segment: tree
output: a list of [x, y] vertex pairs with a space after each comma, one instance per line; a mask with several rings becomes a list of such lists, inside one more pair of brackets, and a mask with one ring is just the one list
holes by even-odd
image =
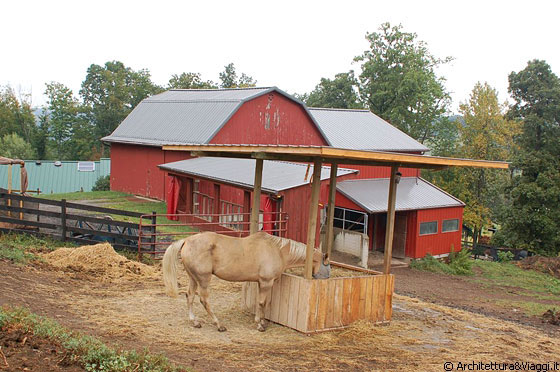
[[0, 87], [0, 138], [8, 134], [16, 133], [27, 142], [31, 142], [35, 129], [35, 118], [32, 111], [29, 95], [22, 95], [18, 98], [13, 90], [10, 86]]
[[10, 133], [12, 134], [7, 134], [0, 138], [0, 148], [3, 156], [8, 158], [27, 159], [32, 159], [35, 157], [35, 153], [30, 143], [26, 142], [22, 137], [15, 133]]
[[519, 151], [515, 157], [512, 166], [516, 170], [507, 195], [512, 205], [505, 211], [502, 231], [498, 238], [505, 244], [514, 247], [527, 249], [543, 255], [558, 255], [560, 251], [560, 172], [560, 79], [552, 72], [550, 67], [545, 61], [534, 60], [527, 63], [527, 67], [519, 72], [512, 72], [509, 76], [509, 91], [515, 101], [509, 112], [509, 117], [522, 122], [522, 132], [518, 139]]
[[101, 66], [93, 64], [88, 68], [86, 77], [82, 84], [80, 92], [84, 103], [90, 110], [90, 119], [94, 126], [94, 135], [97, 140], [112, 133], [116, 128], [139, 102], [149, 96], [161, 92], [162, 88], [154, 84], [151, 80], [149, 71], [144, 69], [135, 71], [118, 61], [110, 61]]
[[211, 81], [203, 81], [199, 73], [186, 73], [184, 72], [179, 75], [175, 74], [170, 78], [168, 85], [168, 89], [213, 89], [217, 88], [216, 84]]
[[346, 109], [363, 108], [363, 105], [360, 101], [356, 90], [357, 88], [357, 81], [352, 70], [349, 72], [336, 74], [333, 80], [322, 78], [320, 82], [311, 93], [303, 97], [306, 104], [311, 107], [341, 108]]
[[422, 41], [418, 41], [415, 33], [402, 32], [402, 25], [392, 27], [389, 23], [383, 23], [377, 32], [366, 34], [366, 38], [370, 44], [370, 48], [361, 55], [356, 57], [355, 61], [361, 63], [361, 73], [359, 77], [359, 92], [362, 99], [372, 111], [422, 143], [434, 137], [437, 131], [438, 118], [446, 112], [451, 99], [443, 86], [445, 79], [436, 75], [435, 68], [452, 60], [449, 56], [442, 59], [434, 57], [428, 50], [427, 45]]
[[[461, 104], [460, 109], [462, 120], [455, 120], [458, 136], [455, 145], [449, 144], [443, 147], [443, 151], [448, 152], [440, 155], [489, 160], [510, 160], [515, 150], [513, 139], [519, 132], [517, 122], [506, 119], [505, 114], [507, 106], [498, 102], [498, 93], [486, 83], [477, 83], [473, 89], [468, 101]], [[473, 229], [475, 245], [483, 229], [496, 219], [504, 203], [503, 188], [509, 179], [509, 173], [499, 170], [490, 170], [482, 168], [455, 168], [431, 174], [431, 180], [462, 200], [466, 203], [463, 219], [465, 224]]]
[[57, 159], [67, 159], [67, 154], [69, 150], [68, 145], [72, 135], [72, 131], [78, 120], [79, 103], [73, 96], [73, 91], [60, 83], [52, 82], [46, 84], [45, 96], [47, 96], [47, 100], [49, 115], [49, 129], [50, 137], [54, 145], [54, 154]]
[[234, 65], [235, 64], [231, 63], [224, 67], [224, 71], [219, 74], [219, 78], [221, 82], [220, 88], [237, 88], [256, 87], [256, 81], [250, 76], [242, 73], [239, 79]]

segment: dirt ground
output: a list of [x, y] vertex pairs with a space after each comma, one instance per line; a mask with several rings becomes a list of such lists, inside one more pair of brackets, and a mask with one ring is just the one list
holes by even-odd
[[[155, 353], [163, 353], [176, 363], [201, 371], [211, 370], [218, 371], [297, 371], [301, 370], [346, 371], [418, 370], [427, 371], [442, 371], [444, 362], [531, 362], [536, 363], [559, 362], [560, 339], [537, 328], [427, 302], [414, 298], [396, 294], [393, 301], [394, 311], [393, 321], [388, 326], [377, 326], [364, 322], [358, 322], [343, 331], [329, 332], [308, 336], [275, 324], [269, 324], [266, 333], [259, 333], [253, 323], [252, 315], [242, 310], [240, 302], [241, 285], [214, 279], [211, 288], [211, 303], [216, 314], [228, 328], [228, 332], [218, 333], [200, 304], [196, 304], [195, 311], [204, 324], [201, 329], [193, 328], [187, 321], [184, 296], [177, 299], [165, 297], [159, 271], [130, 270], [125, 263], [117, 267], [127, 271], [127, 275], [106, 275], [98, 270], [86, 270], [74, 264], [69, 267], [56, 267], [45, 264], [21, 267], [0, 260], [0, 276], [3, 282], [0, 294], [0, 305], [24, 306], [37, 313], [55, 319], [69, 328], [97, 336], [109, 343], [140, 350], [146, 348]], [[413, 290], [402, 285], [406, 275], [396, 271], [397, 294]], [[440, 287], [441, 279], [428, 276], [426, 280], [431, 282], [431, 287]], [[4, 353], [10, 353], [12, 348], [3, 348]], [[181, 283], [186, 284], [186, 277], [182, 274]], [[465, 298], [474, 293], [462, 293]], [[451, 286], [450, 292], [459, 289]]]

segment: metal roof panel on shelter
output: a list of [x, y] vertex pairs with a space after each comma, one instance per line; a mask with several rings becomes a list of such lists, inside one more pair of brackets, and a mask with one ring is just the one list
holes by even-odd
[[333, 147], [348, 149], [363, 150], [413, 152], [424, 152], [429, 150], [428, 148], [368, 110], [329, 109], [319, 108], [309, 108], [309, 111]]
[[[440, 189], [428, 182], [420, 178], [412, 177], [407, 177], [401, 179], [397, 186], [396, 205], [396, 211], [415, 210], [448, 207], [458, 207], [465, 206], [463, 202]], [[337, 183], [337, 190], [370, 213], [376, 213], [387, 212], [387, 204], [389, 188], [389, 179], [367, 179], [363, 180], [350, 180]]]
[[[253, 188], [255, 173], [255, 161], [251, 159], [221, 158], [201, 157], [192, 159], [185, 160], [159, 165], [160, 168], [172, 172], [197, 176], [230, 184], [249, 188]], [[262, 191], [274, 193], [311, 183], [310, 179], [313, 172], [313, 166], [308, 167], [306, 164], [302, 164], [278, 161], [263, 161]], [[339, 177], [344, 175], [359, 172], [355, 170], [339, 168], [337, 174]], [[321, 180], [328, 179], [330, 174], [330, 167], [322, 167], [321, 176]]]

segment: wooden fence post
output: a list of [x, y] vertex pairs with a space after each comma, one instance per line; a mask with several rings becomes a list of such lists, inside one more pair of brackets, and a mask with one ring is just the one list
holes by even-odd
[[61, 239], [62, 241], [66, 241], [66, 235], [67, 231], [66, 226], [66, 199], [62, 199], [61, 202]]

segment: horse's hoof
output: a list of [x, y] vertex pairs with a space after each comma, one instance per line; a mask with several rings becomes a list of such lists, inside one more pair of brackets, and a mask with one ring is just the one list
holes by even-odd
[[193, 325], [194, 328], [201, 328], [201, 323], [197, 322], [196, 321]]
[[219, 326], [221, 327], [218, 327], [218, 331], [220, 332], [224, 332], [228, 329], [227, 328], [223, 326]]
[[264, 332], [265, 330], [264, 325], [263, 327], [260, 323], [258, 326], [257, 324], [257, 330], [261, 332]]

